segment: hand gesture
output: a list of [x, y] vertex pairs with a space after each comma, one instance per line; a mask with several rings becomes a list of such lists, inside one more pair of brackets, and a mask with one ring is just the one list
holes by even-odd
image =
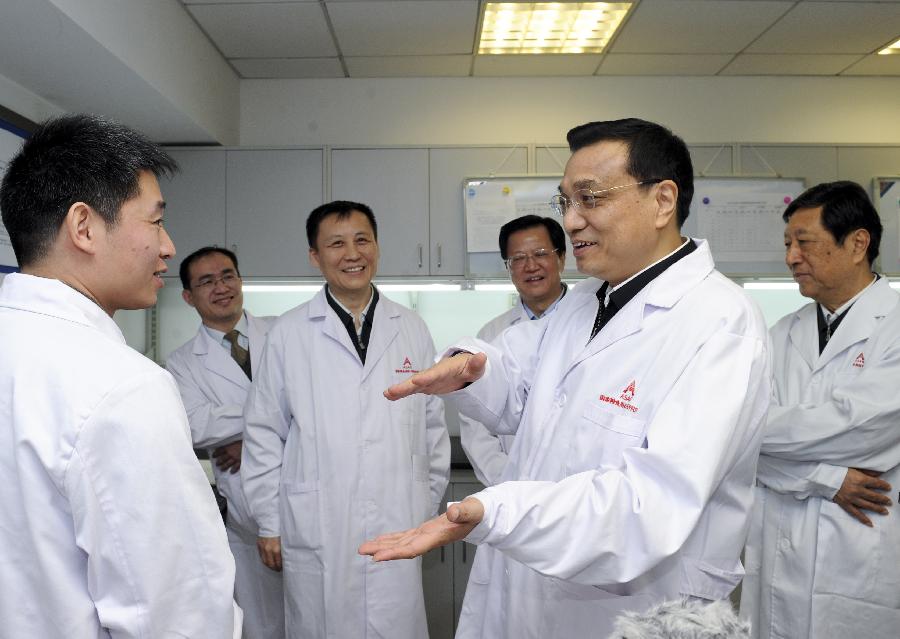
[[414, 375], [405, 381], [390, 387], [383, 394], [388, 399], [394, 401], [416, 393], [422, 393], [430, 395], [446, 394], [460, 389], [482, 377], [486, 366], [487, 357], [484, 353], [474, 354], [462, 351], [452, 356], [444, 358], [430, 368]]

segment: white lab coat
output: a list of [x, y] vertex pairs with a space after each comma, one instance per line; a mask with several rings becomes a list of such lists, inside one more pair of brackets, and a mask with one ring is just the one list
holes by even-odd
[[0, 451], [0, 503], [3, 507], [0, 546], [0, 638], [209, 638], [240, 637], [240, 610], [233, 602], [234, 568], [225, 533], [208, 481], [193, 453], [187, 420], [174, 381], [166, 371], [128, 347], [116, 323], [89, 299], [57, 280], [13, 273], [5, 278], [0, 291], [0, 419], [4, 439]]
[[[461, 444], [472, 466], [478, 480], [487, 487], [499, 482], [503, 471], [507, 463], [508, 455], [513, 439], [513, 435], [497, 435], [491, 432], [478, 421], [460, 414], [459, 419]], [[476, 337], [490, 343], [506, 329], [522, 321], [531, 321], [520, 299], [515, 306], [493, 319], [482, 327]]]
[[427, 636], [419, 560], [378, 564], [356, 553], [359, 545], [376, 535], [417, 525], [437, 510], [449, 478], [449, 441], [440, 398], [418, 395], [393, 403], [382, 397], [384, 389], [431, 365], [435, 349], [424, 322], [416, 314], [381, 296], [376, 308], [364, 367], [343, 324], [328, 303], [323, 289], [310, 301], [284, 314], [270, 331], [260, 367], [248, 398], [242, 468], [245, 492], [262, 536], [281, 536], [288, 636], [306, 639], [325, 638], [345, 639], [383, 637], [395, 639], [420, 639]]
[[[834, 639], [850, 637], [895, 637], [900, 627], [900, 515], [896, 507], [900, 473], [900, 308], [897, 294], [883, 277], [859, 297], [820, 356], [815, 303], [811, 303], [779, 321], [771, 331], [774, 372], [774, 395], [760, 457], [757, 497], [746, 553], [747, 575], [742, 591], [741, 613], [751, 619], [755, 637], [794, 639]], [[894, 488], [889, 516], [870, 514], [874, 528], [864, 526], [831, 501], [850, 467], [878, 470]]]
[[[211, 451], [219, 446], [242, 438], [244, 429], [243, 412], [250, 381], [230, 353], [201, 327], [193, 338], [169, 355], [166, 365], [178, 384], [188, 417], [194, 446]], [[226, 526], [229, 544], [236, 563], [235, 597], [244, 612], [244, 639], [283, 639], [285, 633], [282, 579], [281, 574], [267, 568], [260, 560], [256, 544], [258, 529], [250, 514], [242, 488], [239, 474], [220, 470], [213, 462], [213, 471], [217, 487], [228, 503]], [[258, 318], [245, 312], [252, 371], [259, 369], [266, 334], [276, 318], [265, 317]]]
[[605, 637], [622, 610], [644, 610], [654, 603], [684, 595], [708, 599], [726, 598], [742, 578], [739, 556], [746, 537], [759, 444], [770, 392], [764, 320], [740, 288], [715, 271], [707, 243], [698, 239], [698, 247], [648, 284], [588, 343], [597, 307], [598, 279], [588, 279], [570, 292], [547, 322], [525, 322], [509, 329], [492, 345], [470, 340], [457, 346], [489, 353], [485, 377], [455, 394], [460, 408], [499, 432], [517, 431], [504, 477], [505, 482], [476, 494], [485, 506], [485, 517], [467, 539], [480, 545], [468, 583], [457, 638], [558, 638]]

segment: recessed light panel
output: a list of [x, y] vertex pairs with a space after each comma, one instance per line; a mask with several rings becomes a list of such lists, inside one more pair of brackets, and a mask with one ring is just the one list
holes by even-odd
[[558, 54], [599, 53], [603, 51], [633, 5], [631, 2], [487, 2], [484, 6], [484, 12], [478, 54]]
[[900, 38], [897, 41], [885, 48], [879, 51], [879, 55], [883, 55], [900, 54]]

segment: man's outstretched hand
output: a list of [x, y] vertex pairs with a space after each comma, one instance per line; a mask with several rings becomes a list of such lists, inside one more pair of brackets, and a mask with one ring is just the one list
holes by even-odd
[[446, 513], [427, 521], [417, 528], [399, 532], [385, 534], [364, 543], [357, 551], [362, 555], [371, 555], [375, 561], [383, 561], [399, 559], [411, 559], [422, 555], [430, 550], [465, 538], [484, 517], [483, 503], [474, 497], [468, 497], [463, 501], [450, 505]]
[[389, 400], [397, 400], [416, 393], [435, 395], [445, 394], [458, 390], [479, 379], [483, 376], [487, 360], [487, 355], [483, 353], [474, 354], [462, 352], [453, 356], [442, 359], [432, 367], [414, 375], [405, 381], [390, 387], [383, 394]]

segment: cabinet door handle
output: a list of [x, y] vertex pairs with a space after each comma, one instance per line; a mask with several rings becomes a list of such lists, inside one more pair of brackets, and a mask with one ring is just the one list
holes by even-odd
[[423, 263], [423, 247], [422, 243], [417, 245], [418, 251], [418, 268], [422, 269]]
[[442, 264], [442, 246], [439, 242], [437, 245], [437, 268], [441, 268]]
[[464, 564], [467, 563], [467, 545], [468, 545], [464, 540], [462, 543], [462, 561]]

